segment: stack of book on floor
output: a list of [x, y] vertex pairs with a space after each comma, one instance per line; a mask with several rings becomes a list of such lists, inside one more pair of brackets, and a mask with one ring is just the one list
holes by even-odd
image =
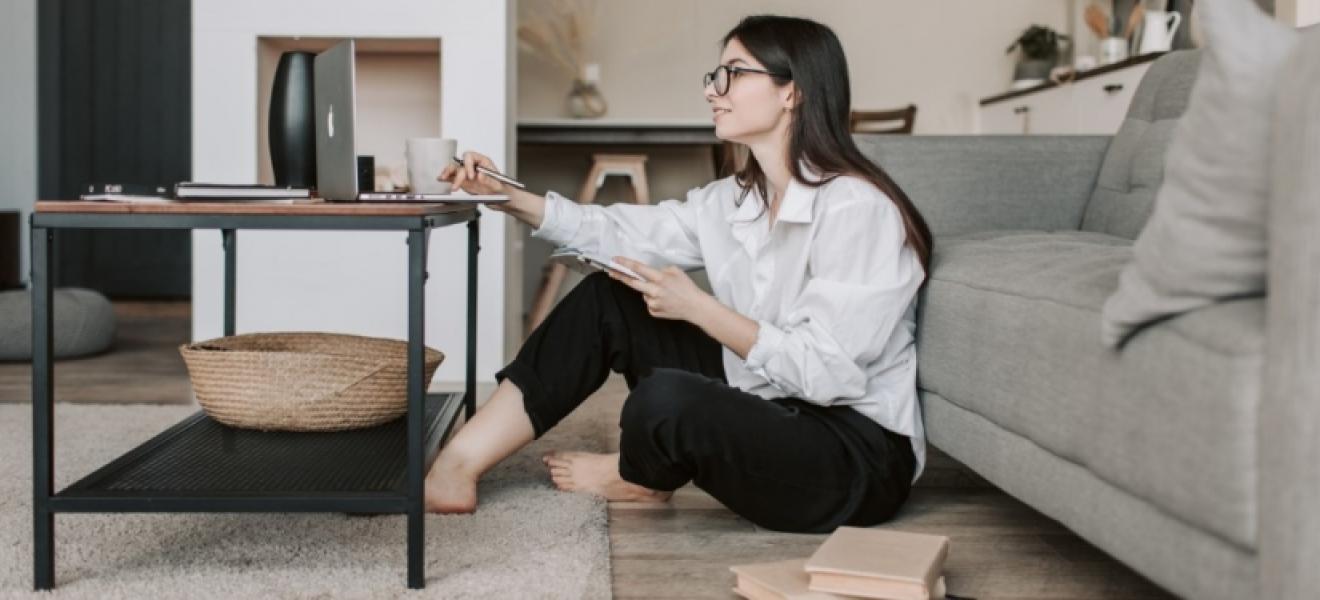
[[80, 200], [138, 203], [217, 202], [293, 203], [300, 200], [308, 200], [311, 195], [309, 189], [266, 185], [252, 185], [214, 184], [190, 182], [183, 182], [168, 186], [160, 186], [133, 184], [89, 184]]
[[844, 598], [872, 598], [890, 600], [923, 600], [945, 598], [944, 580], [941, 574], [948, 550], [949, 540], [944, 536], [852, 527], [839, 527], [810, 558], [730, 567], [736, 576], [735, 594], [753, 600], [820, 600]]

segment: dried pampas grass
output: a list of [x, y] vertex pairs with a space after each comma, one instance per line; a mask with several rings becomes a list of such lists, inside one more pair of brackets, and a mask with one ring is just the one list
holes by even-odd
[[596, 0], [520, 0], [520, 12], [517, 32], [520, 49], [539, 56], [574, 79], [581, 77], [584, 63], [584, 45], [595, 27]]

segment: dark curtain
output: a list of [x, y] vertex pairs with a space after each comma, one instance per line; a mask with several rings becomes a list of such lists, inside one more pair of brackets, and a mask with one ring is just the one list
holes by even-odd
[[[39, 193], [42, 199], [72, 199], [89, 183], [119, 183], [170, 184], [191, 179], [191, 3], [187, 0], [41, 0], [38, 10], [39, 48]], [[94, 288], [112, 297], [185, 298], [191, 294], [191, 245], [188, 231], [63, 231], [56, 240], [55, 285]]]

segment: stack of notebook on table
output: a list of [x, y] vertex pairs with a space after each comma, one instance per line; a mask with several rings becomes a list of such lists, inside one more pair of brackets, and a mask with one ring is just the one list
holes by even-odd
[[212, 202], [238, 202], [291, 203], [308, 200], [311, 195], [309, 189], [263, 185], [250, 185], [214, 184], [190, 182], [182, 182], [169, 186], [161, 186], [130, 184], [90, 184], [81, 196], [81, 200], [139, 203]]
[[950, 541], [944, 536], [875, 529], [839, 527], [810, 558], [730, 567], [737, 577], [734, 593], [752, 600], [822, 600], [844, 598], [872, 598], [890, 600], [922, 600], [959, 597], [946, 595], [942, 570]]

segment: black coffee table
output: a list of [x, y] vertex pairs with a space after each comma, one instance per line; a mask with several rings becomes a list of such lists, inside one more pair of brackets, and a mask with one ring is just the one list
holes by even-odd
[[[474, 206], [436, 204], [374, 205], [313, 202], [294, 204], [181, 203], [153, 204], [42, 201], [31, 216], [33, 305], [34, 588], [47, 589], [54, 587], [54, 514], [62, 512], [101, 513], [140, 512], [330, 512], [407, 514], [407, 586], [424, 588], [424, 475], [457, 421], [461, 406], [469, 419], [475, 411], [476, 294], [480, 215]], [[235, 278], [238, 229], [406, 231], [408, 252], [408, 408], [406, 416], [377, 427], [337, 433], [262, 432], [227, 427], [199, 411], [59, 492], [54, 491], [53, 439], [54, 435], [51, 270], [56, 229], [220, 229], [225, 250], [224, 335], [235, 334]], [[466, 365], [465, 393], [427, 394], [424, 388], [423, 352], [427, 248], [431, 229], [467, 222], [468, 231]]]

